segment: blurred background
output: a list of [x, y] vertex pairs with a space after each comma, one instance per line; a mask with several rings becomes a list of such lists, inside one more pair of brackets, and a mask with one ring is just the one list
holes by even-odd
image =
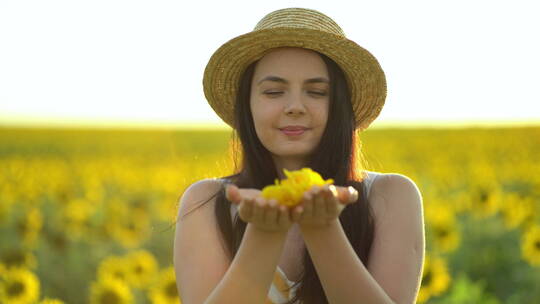
[[199, 179], [232, 175], [231, 130], [213, 111], [204, 98], [202, 83], [203, 71], [212, 53], [228, 40], [252, 30], [256, 23], [270, 11], [287, 7], [305, 7], [319, 10], [335, 20], [350, 39], [371, 52], [378, 60], [387, 76], [388, 94], [384, 109], [369, 129], [359, 134], [367, 170], [401, 173], [413, 179], [422, 193], [426, 230], [426, 257], [418, 303], [540, 303], [540, 174], [540, 116], [538, 81], [540, 42], [535, 37], [540, 24], [532, 1], [274, 1], [266, 3], [247, 1], [210, 2], [212, 1], [89, 1], [0, 1], [0, 303], [139, 303], [178, 303], [172, 259], [174, 224], [182, 191]]

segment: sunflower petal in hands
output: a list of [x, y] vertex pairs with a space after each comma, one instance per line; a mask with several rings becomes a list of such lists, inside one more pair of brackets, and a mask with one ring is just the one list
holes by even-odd
[[298, 222], [301, 229], [315, 229], [327, 227], [331, 222], [339, 218], [339, 216], [346, 205], [354, 203], [358, 200], [358, 192], [352, 187], [345, 187], [330, 185], [326, 185], [322, 186], [314, 186], [304, 193], [301, 203], [294, 209], [301, 212]]
[[250, 223], [262, 231], [269, 232], [282, 232], [286, 233], [292, 225], [298, 218], [299, 214], [291, 215], [287, 207], [279, 204], [275, 199], [266, 199], [261, 196], [261, 191], [257, 189], [243, 189], [233, 185], [228, 185], [226, 188], [226, 196], [228, 200], [237, 205], [239, 217], [245, 222]]

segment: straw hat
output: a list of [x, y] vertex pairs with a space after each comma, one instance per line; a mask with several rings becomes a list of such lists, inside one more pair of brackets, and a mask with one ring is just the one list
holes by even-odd
[[364, 131], [379, 114], [384, 104], [386, 96], [386, 79], [383, 71], [375, 57], [369, 52], [351, 40], [347, 39], [343, 31], [332, 19], [318, 11], [304, 8], [287, 8], [271, 12], [258, 22], [253, 31], [239, 36], [230, 40], [221, 46], [211, 57], [204, 71], [203, 84], [205, 96], [210, 105], [220, 118], [234, 129], [234, 115], [233, 110], [241, 75], [251, 63], [261, 58], [274, 47], [300, 47], [313, 50], [324, 54], [336, 62], [344, 72], [350, 91], [351, 100], [357, 123], [357, 128]]

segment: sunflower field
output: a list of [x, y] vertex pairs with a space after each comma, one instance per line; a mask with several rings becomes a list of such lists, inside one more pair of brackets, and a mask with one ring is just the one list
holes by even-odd
[[[82, 303], [101, 304], [144, 303], [180, 303], [177, 292], [173, 262], [174, 225], [180, 196], [188, 186], [201, 179], [230, 175], [234, 169], [230, 131], [175, 130], [29, 129], [0, 127], [0, 303]], [[385, 173], [398, 172], [413, 179], [422, 193], [426, 236], [426, 252], [418, 303], [448, 304], [461, 303], [540, 303], [540, 127], [515, 128], [409, 129], [371, 129], [359, 134], [366, 169]]]

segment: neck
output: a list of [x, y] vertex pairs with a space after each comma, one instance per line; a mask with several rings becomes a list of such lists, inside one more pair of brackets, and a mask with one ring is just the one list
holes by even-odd
[[289, 171], [294, 171], [299, 170], [306, 166], [306, 161], [302, 159], [294, 158], [280, 158], [274, 157], [274, 163], [280, 179], [282, 179], [286, 178], [286, 176], [283, 169], [287, 169]]

